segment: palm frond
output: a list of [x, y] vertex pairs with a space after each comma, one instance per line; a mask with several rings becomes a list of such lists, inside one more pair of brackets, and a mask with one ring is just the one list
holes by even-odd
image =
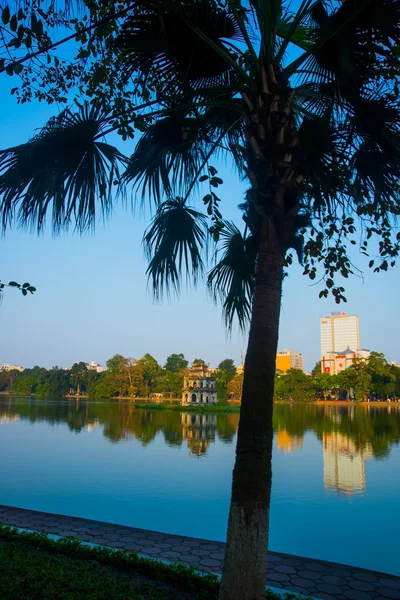
[[279, 48], [276, 57], [276, 63], [280, 63], [290, 43], [304, 50], [311, 48], [312, 40], [309, 29], [305, 24], [305, 20], [309, 13], [315, 3], [315, 0], [303, 0], [296, 14], [293, 15], [288, 12], [282, 14], [279, 20], [277, 30], [277, 35], [280, 40]]
[[356, 133], [366, 140], [373, 140], [380, 145], [382, 149], [390, 151], [391, 153], [400, 151], [400, 112], [397, 102], [390, 101], [386, 96], [372, 97], [360, 98], [353, 104], [354, 114], [349, 120]]
[[223, 256], [209, 273], [207, 283], [215, 301], [220, 300], [222, 303], [225, 322], [228, 329], [232, 328], [234, 317], [238, 318], [240, 329], [245, 330], [251, 315], [252, 299], [256, 253], [255, 245], [251, 236], [243, 236], [239, 229], [231, 222], [226, 222], [220, 236], [221, 244], [218, 253]]
[[354, 176], [352, 180], [353, 191], [353, 195], [357, 210], [362, 214], [363, 207], [381, 204], [387, 207], [391, 206], [394, 213], [399, 215], [400, 209], [400, 204], [398, 199], [400, 175], [400, 152], [392, 153], [383, 151], [373, 140], [367, 140], [362, 143], [352, 156], [351, 165]]
[[226, 97], [226, 106], [211, 106], [195, 118], [181, 115], [178, 112], [158, 120], [149, 127], [139, 141], [122, 178], [122, 185], [132, 181], [135, 189], [141, 189], [142, 201], [147, 195], [151, 202], [160, 203], [163, 196], [183, 195], [193, 188], [198, 177], [212, 155], [226, 151], [230, 152], [242, 139], [244, 135], [241, 110], [243, 106], [243, 101]]
[[52, 207], [52, 226], [55, 233], [68, 226], [73, 220], [78, 231], [84, 231], [95, 224], [98, 202], [101, 215], [107, 215], [112, 209], [114, 180], [119, 178], [119, 166], [127, 160], [116, 148], [99, 140], [105, 123], [105, 115], [96, 107], [85, 104], [76, 115], [67, 109], [52, 119], [27, 143], [0, 152], [0, 215], [4, 229], [16, 219], [21, 226], [31, 226], [39, 231], [45, 226], [48, 210]]
[[250, 0], [250, 4], [253, 8], [254, 14], [260, 34], [261, 42], [261, 48], [260, 53], [264, 64], [270, 64], [274, 56], [275, 45], [277, 32], [282, 14], [282, 4], [281, 0]]
[[228, 83], [233, 68], [229, 61], [230, 53], [224, 49], [223, 39], [234, 39], [241, 38], [240, 29], [235, 21], [234, 15], [226, 8], [218, 7], [216, 3], [200, 0], [173, 7], [162, 0], [142, 0], [137, 3], [135, 14], [127, 19], [115, 41], [114, 46], [120, 53], [120, 62], [128, 79], [138, 72], [145, 79], [154, 74], [159, 85], [165, 90], [181, 89], [188, 85], [192, 86], [211, 87]]
[[153, 123], [140, 139], [130, 160], [122, 179], [123, 183], [133, 182], [134, 186], [141, 189], [143, 199], [147, 194], [150, 199], [158, 204], [164, 195], [171, 196], [173, 192], [182, 193], [185, 185], [195, 177], [202, 159], [201, 148], [201, 137], [198, 136], [200, 124], [197, 118], [178, 116], [167, 116]]
[[173, 291], [179, 294], [182, 276], [186, 274], [186, 281], [192, 280], [195, 286], [204, 271], [202, 252], [206, 238], [206, 217], [192, 207], [188, 206], [182, 198], [177, 197], [166, 201], [159, 206], [150, 226], [144, 234], [143, 243], [145, 254], [149, 261], [149, 265], [146, 272], [152, 285], [154, 296], [158, 299], [162, 297], [165, 292], [168, 294]]
[[314, 205], [317, 211], [322, 207], [332, 209], [338, 194], [345, 193], [350, 174], [343, 159], [341, 144], [343, 140], [329, 119], [329, 114], [322, 117], [304, 118], [299, 131], [299, 145], [295, 152], [294, 157], [299, 165], [307, 183], [308, 196], [313, 198]]
[[[336, 10], [328, 9], [329, 3], [321, 1], [315, 3], [310, 13], [310, 24], [313, 24], [312, 45], [300, 56], [284, 69], [284, 76], [289, 77], [296, 72], [301, 74], [303, 79], [312, 80], [318, 83], [325, 83], [334, 81], [342, 94], [355, 94], [362, 88], [370, 73], [371, 59], [371, 50], [370, 43], [378, 31], [372, 26], [371, 19], [368, 23], [364, 18], [364, 25], [360, 24], [364, 15], [370, 11], [372, 5], [380, 3], [375, 0], [349, 0], [341, 4]], [[390, 5], [398, 0], [385, 0]], [[375, 9], [382, 12], [382, 7]]]

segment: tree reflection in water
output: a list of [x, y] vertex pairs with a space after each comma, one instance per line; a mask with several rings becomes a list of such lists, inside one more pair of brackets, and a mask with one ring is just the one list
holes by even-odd
[[[167, 445], [180, 447], [185, 441], [192, 456], [204, 456], [211, 451], [216, 440], [229, 444], [233, 443], [239, 422], [239, 414], [196, 413], [160, 410], [148, 411], [135, 408], [132, 402], [98, 402], [67, 400], [44, 401], [33, 399], [1, 397], [0, 402], [0, 422], [19, 419], [31, 422], [44, 421], [52, 425], [65, 423], [74, 432], [90, 431], [102, 427], [103, 435], [112, 443], [127, 441], [133, 438], [138, 440], [145, 446], [153, 441], [161, 433]], [[313, 432], [321, 442], [325, 455], [335, 455], [366, 458], [370, 457], [381, 458], [387, 457], [392, 446], [400, 442], [400, 406], [349, 405], [339, 406], [312, 404], [276, 404], [274, 408], [274, 426], [277, 449], [289, 452], [302, 449], [305, 432]], [[326, 481], [335, 481], [327, 473]], [[330, 470], [338, 467], [333, 465]]]

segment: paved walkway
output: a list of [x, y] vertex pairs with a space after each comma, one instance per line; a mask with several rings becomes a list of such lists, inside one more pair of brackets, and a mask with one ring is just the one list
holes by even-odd
[[[0, 523], [27, 529], [46, 532], [62, 536], [73, 536], [85, 541], [138, 552], [150, 557], [170, 560], [196, 566], [203, 571], [221, 573], [225, 547], [224, 543], [161, 533], [79, 518], [64, 516], [0, 505]], [[400, 578], [385, 574], [344, 565], [273, 552], [269, 552], [269, 567], [267, 585], [312, 596], [324, 600], [400, 600]]]

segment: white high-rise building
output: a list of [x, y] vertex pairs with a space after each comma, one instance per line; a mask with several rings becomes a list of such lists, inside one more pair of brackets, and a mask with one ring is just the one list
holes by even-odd
[[355, 351], [360, 349], [360, 343], [359, 320], [357, 315], [348, 315], [344, 312], [334, 312], [329, 316], [320, 318], [321, 359], [325, 356], [332, 353], [341, 353], [348, 349]]

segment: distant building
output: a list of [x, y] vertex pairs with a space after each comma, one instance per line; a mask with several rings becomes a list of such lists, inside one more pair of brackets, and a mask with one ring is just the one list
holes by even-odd
[[209, 365], [202, 363], [192, 363], [192, 366], [189, 370], [187, 376], [184, 377], [184, 383], [182, 397], [182, 402], [185, 404], [213, 404], [217, 403], [217, 398], [216, 381], [215, 377], [210, 376]]
[[291, 350], [284, 349], [283, 351], [278, 351], [276, 359], [276, 369], [282, 372], [282, 373], [286, 373], [289, 369], [297, 369], [302, 370], [303, 366], [302, 354], [295, 351]]
[[208, 368], [209, 375], [212, 376], [217, 375], [220, 371], [220, 369], [218, 368]]
[[24, 371], [24, 368], [20, 366], [16, 365], [12, 365], [5, 363], [3, 363], [0, 367], [0, 371], [9, 371], [16, 370], [20, 372]]
[[321, 317], [320, 322], [321, 359], [328, 354], [342, 352], [348, 348], [355, 350], [360, 349], [360, 341], [359, 320], [357, 315], [348, 315], [344, 312], [333, 312], [331, 316]]
[[86, 366], [88, 370], [94, 370], [99, 373], [103, 372], [103, 367], [99, 364], [93, 361], [90, 363], [85, 363]]
[[334, 375], [339, 373], [353, 365], [355, 359], [368, 360], [371, 351], [363, 349], [353, 350], [349, 348], [341, 352], [332, 352], [322, 356], [321, 359], [321, 372]]
[[343, 312], [333, 312], [331, 316], [321, 317], [320, 322], [321, 362], [321, 373], [337, 374], [349, 367], [353, 364], [354, 359], [362, 359], [366, 360], [370, 355], [369, 351], [360, 348], [360, 336], [359, 319], [357, 315], [349, 315]]

